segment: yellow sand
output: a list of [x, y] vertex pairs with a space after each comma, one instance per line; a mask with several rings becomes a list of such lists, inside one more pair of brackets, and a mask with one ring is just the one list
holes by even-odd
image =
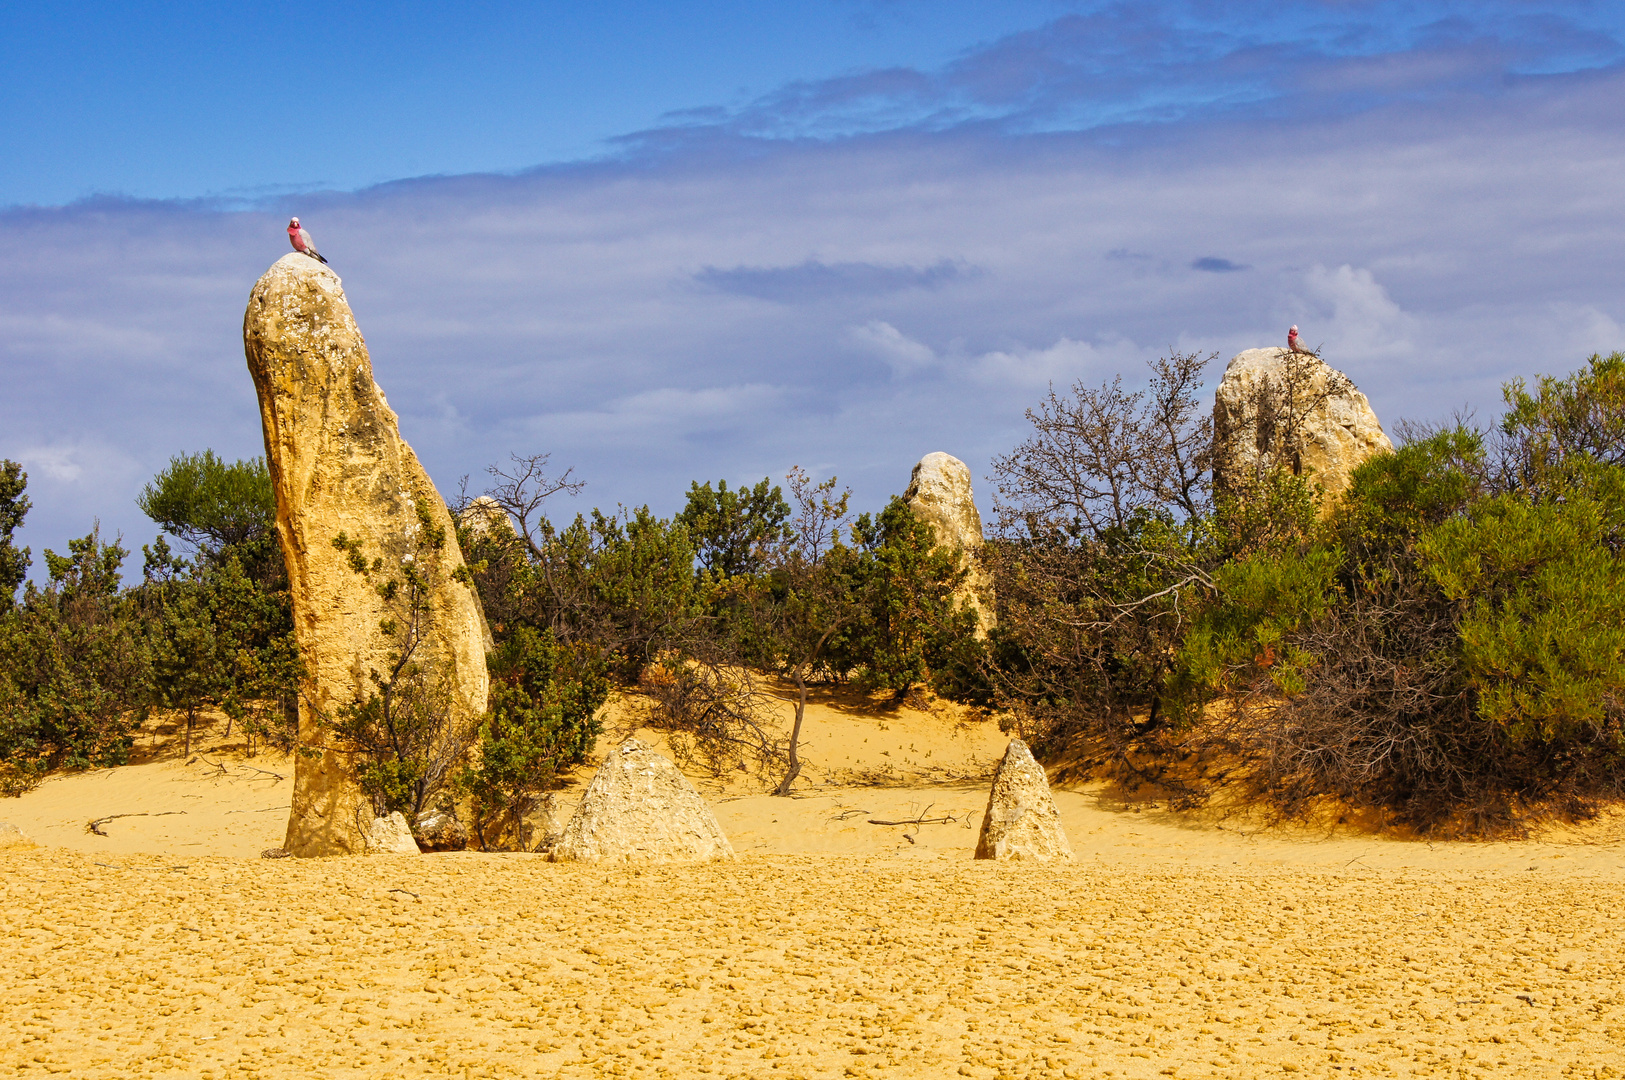
[[[1625, 1076], [1625, 869], [1617, 816], [1520, 843], [1432, 844], [1361, 834], [1200, 822], [1093, 788], [1055, 793], [1079, 861], [1069, 866], [999, 866], [970, 860], [987, 788], [964, 778], [986, 772], [1005, 742], [995, 726], [902, 709], [880, 717], [831, 701], [808, 716], [808, 780], [793, 800], [750, 793], [752, 778], [700, 779], [741, 857], [735, 864], [616, 870], [546, 863], [530, 855], [477, 853], [308, 861], [254, 857], [281, 842], [289, 782], [287, 761], [212, 742], [188, 764], [160, 739], [143, 765], [55, 779], [0, 811], [45, 846], [0, 851], [0, 1075], [145, 1076], [898, 1076]], [[867, 823], [919, 817], [953, 820], [908, 827]]]

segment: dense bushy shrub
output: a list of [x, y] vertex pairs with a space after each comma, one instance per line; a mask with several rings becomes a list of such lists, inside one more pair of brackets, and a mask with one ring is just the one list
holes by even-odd
[[584, 761], [601, 729], [596, 713], [608, 697], [610, 685], [599, 661], [556, 643], [549, 630], [538, 631], [522, 624], [514, 627], [489, 658], [491, 681], [489, 709], [481, 723], [470, 763], [457, 775], [457, 787], [470, 798], [472, 817], [470, 824], [482, 848], [511, 844], [518, 838], [523, 817], [558, 780], [561, 774]]
[[70, 541], [67, 556], [45, 551], [50, 580], [44, 589], [27, 586], [21, 606], [0, 622], [0, 790], [13, 795], [36, 783], [49, 769], [102, 767], [126, 762], [135, 732], [152, 701], [151, 665], [147, 638], [133, 598], [120, 590], [119, 572], [127, 552], [119, 543], [104, 544], [95, 529], [85, 537]]
[[[193, 547], [193, 559], [177, 558], [161, 536], [147, 549], [142, 581], [127, 589], [120, 580], [127, 552], [120, 542], [103, 543], [98, 531], [69, 543], [66, 556], [46, 551], [47, 584], [26, 587], [21, 604], [0, 613], [0, 787], [15, 794], [52, 769], [111, 765], [127, 760], [134, 732], [154, 708], [184, 715], [188, 741], [200, 711], [221, 710], [253, 740], [292, 749], [292, 701], [301, 671], [282, 574], [267, 569], [268, 551], [280, 558], [271, 529], [269, 476], [259, 461], [226, 465], [207, 453], [173, 461], [144, 492], [143, 505], [163, 514], [161, 524]], [[25, 475], [8, 464], [0, 470], [1, 569], [26, 567], [26, 552], [11, 552], [10, 533], [26, 513]]]

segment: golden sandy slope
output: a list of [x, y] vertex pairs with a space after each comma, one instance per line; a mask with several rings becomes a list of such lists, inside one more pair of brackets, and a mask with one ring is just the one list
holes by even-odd
[[[1608, 1076], [1625, 1075], [1625, 871], [1618, 818], [1520, 843], [1431, 845], [1367, 835], [1201, 823], [1092, 789], [1056, 793], [1079, 860], [1074, 866], [998, 866], [970, 861], [986, 788], [962, 779], [985, 769], [1004, 742], [994, 727], [901, 710], [879, 718], [828, 703], [809, 719], [811, 772], [802, 798], [772, 800], [739, 781], [709, 791], [742, 859], [729, 865], [600, 870], [496, 853], [310, 861], [245, 858], [280, 842], [287, 787], [285, 763], [215, 745], [189, 763], [174, 756], [99, 774], [59, 778], [0, 810], [47, 846], [0, 850], [0, 1076], [58, 1073], [82, 1077], [735, 1076]], [[954, 820], [916, 827], [868, 824], [919, 816]], [[84, 823], [114, 813], [159, 813], [107, 821], [98, 837]]]

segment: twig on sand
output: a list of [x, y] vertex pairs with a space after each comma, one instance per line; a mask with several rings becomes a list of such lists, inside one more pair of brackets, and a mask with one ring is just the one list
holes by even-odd
[[250, 766], [245, 765], [241, 766], [250, 770], [273, 778], [275, 782], [279, 782], [287, 778], [282, 774]]
[[282, 805], [278, 805], [254, 810], [230, 810], [226, 812], [227, 814], [244, 813], [254, 813], [275, 811], [288, 809], [288, 807]]
[[934, 818], [927, 818], [923, 815], [929, 812], [934, 803], [927, 806], [916, 819], [890, 820], [869, 819], [868, 824], [888, 826], [903, 825], [917, 825], [954, 823], [958, 820], [951, 815]]
[[830, 819], [834, 821], [843, 821], [851, 817], [865, 815], [871, 811], [853, 808], [843, 809], [836, 817]]
[[421, 899], [419, 894], [400, 888], [392, 888], [387, 890], [387, 892], [394, 893], [399, 893], [413, 897], [415, 899]]
[[227, 767], [224, 763], [213, 761], [199, 754], [195, 760], [201, 760], [212, 767], [218, 770], [218, 775], [225, 776], [228, 771]]
[[87, 830], [94, 834], [106, 837], [108, 835], [99, 826], [117, 819], [139, 816], [166, 816], [183, 814], [187, 811], [170, 811], [155, 813], [143, 812], [111, 815], [97, 819], [87, 823]]

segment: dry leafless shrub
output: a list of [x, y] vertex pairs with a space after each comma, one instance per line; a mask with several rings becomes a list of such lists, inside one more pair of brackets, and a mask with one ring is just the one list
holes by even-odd
[[753, 771], [763, 775], [784, 767], [788, 747], [766, 722], [765, 712], [778, 697], [759, 672], [702, 648], [689, 650], [688, 658], [671, 657], [652, 665], [640, 686], [648, 705], [642, 720], [650, 727], [666, 732], [668, 742], [680, 765], [701, 765], [716, 778], [737, 770]]

